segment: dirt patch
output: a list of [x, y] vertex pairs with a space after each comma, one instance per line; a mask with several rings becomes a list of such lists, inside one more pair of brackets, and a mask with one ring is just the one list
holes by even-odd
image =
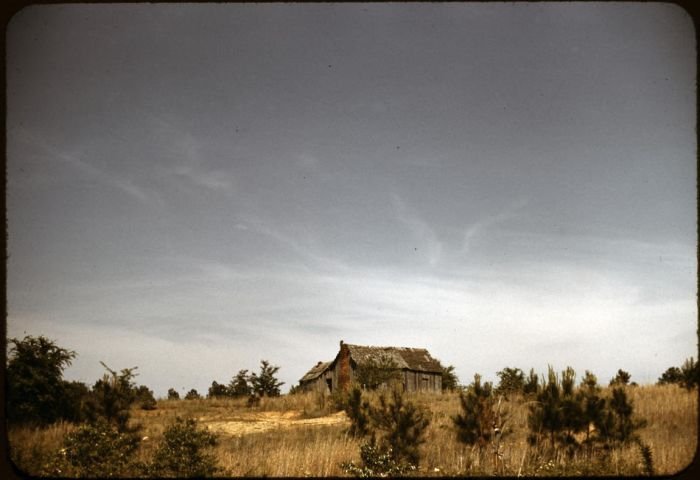
[[267, 412], [253, 412], [228, 419], [207, 419], [206, 417], [198, 419], [213, 432], [234, 436], [241, 436], [256, 433], [260, 433], [272, 430], [304, 427], [311, 426], [323, 426], [345, 424], [348, 420], [345, 412], [339, 412], [326, 416], [315, 418], [302, 418], [302, 412], [298, 411], [276, 412], [271, 411]]

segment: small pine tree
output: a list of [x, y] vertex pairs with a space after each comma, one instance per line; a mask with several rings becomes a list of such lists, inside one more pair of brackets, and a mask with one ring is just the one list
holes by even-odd
[[539, 392], [539, 380], [538, 376], [535, 372], [534, 368], [531, 368], [528, 376], [524, 384], [523, 388], [523, 392], [527, 395], [537, 395]]
[[700, 381], [700, 363], [696, 362], [693, 357], [689, 357], [691, 358], [686, 359], [680, 369], [682, 378], [681, 383], [682, 386], [687, 389], [690, 390], [694, 387], [699, 385]]
[[130, 418], [130, 408], [137, 398], [137, 391], [133, 380], [136, 375], [135, 371], [137, 367], [121, 369], [120, 374], [109, 368], [105, 363], [100, 362], [108, 372], [99, 380], [94, 385], [86, 403], [86, 412], [90, 420], [101, 418], [116, 426], [119, 432], [127, 431], [127, 425]]
[[628, 385], [630, 382], [631, 374], [621, 369], [619, 369], [615, 377], [610, 380], [609, 386]]
[[147, 388], [149, 387], [142, 385], [136, 389], [135, 394], [135, 403], [137, 403], [141, 409], [146, 410], [153, 410], [157, 408], [157, 403], [154, 396], [153, 391]]
[[280, 367], [276, 366], [272, 366], [267, 360], [261, 360], [260, 372], [259, 374], [253, 373], [250, 376], [250, 381], [254, 394], [260, 397], [266, 396], [273, 397], [280, 395], [280, 387], [285, 383], [279, 381], [274, 375], [279, 371]]
[[491, 383], [487, 382], [482, 385], [480, 375], [475, 373], [474, 380], [460, 396], [461, 413], [452, 418], [456, 431], [458, 441], [470, 445], [476, 445], [481, 452], [491, 439], [494, 432], [494, 425], [496, 421], [496, 416], [494, 411], [495, 401], [492, 389]]
[[368, 401], [362, 399], [362, 391], [358, 386], [354, 386], [352, 390], [348, 394], [344, 409], [351, 423], [349, 434], [356, 436], [363, 436], [370, 433], [370, 406]]
[[180, 398], [180, 396], [178, 392], [173, 388], [169, 388], [167, 394], [168, 401], [169, 400], [179, 400]]

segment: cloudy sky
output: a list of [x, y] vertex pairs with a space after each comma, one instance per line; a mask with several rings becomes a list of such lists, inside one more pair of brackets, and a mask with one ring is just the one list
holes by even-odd
[[672, 4], [510, 4], [110, 5], [33, 6], [18, 13], [9, 24], [7, 59], [8, 337], [43, 334], [80, 354], [65, 376], [92, 383], [103, 373], [100, 359], [115, 369], [139, 366], [139, 381], [163, 396], [168, 388], [205, 392], [212, 381], [227, 382], [240, 368], [256, 369], [262, 358], [278, 365], [287, 389], [318, 361], [333, 359], [340, 343], [426, 347], [467, 384], [476, 371], [491, 379], [505, 366], [591, 370], [605, 383], [621, 367], [643, 384], [697, 352], [696, 245], [695, 39], [692, 21]]

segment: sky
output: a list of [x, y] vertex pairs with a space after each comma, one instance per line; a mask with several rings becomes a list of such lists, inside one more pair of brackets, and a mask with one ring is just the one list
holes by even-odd
[[262, 358], [277, 366], [286, 392], [313, 364], [334, 359], [340, 342], [426, 348], [468, 384], [477, 372], [492, 381], [503, 367], [575, 369], [580, 377], [589, 369], [605, 384], [622, 367], [639, 383], [655, 382], [664, 370], [697, 355], [696, 50], [693, 20], [678, 6], [661, 3], [223, 4], [39, 5], [26, 8], [13, 17], [7, 30], [7, 336], [44, 335], [78, 354], [64, 377], [92, 384], [105, 373], [100, 360], [115, 370], [138, 366], [138, 380], [163, 397], [168, 388], [205, 393], [212, 382], [226, 383], [241, 369], [256, 371]]

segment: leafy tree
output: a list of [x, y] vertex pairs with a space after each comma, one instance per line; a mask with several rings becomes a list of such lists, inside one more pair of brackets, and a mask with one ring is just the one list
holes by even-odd
[[496, 393], [507, 395], [521, 392], [524, 390], [525, 382], [525, 373], [519, 368], [511, 368], [507, 367], [496, 373], [499, 378], [499, 383], [496, 389]]
[[64, 416], [66, 406], [63, 401], [67, 388], [62, 376], [65, 368], [69, 366], [76, 355], [75, 352], [57, 346], [55, 342], [44, 337], [25, 336], [22, 340], [11, 338], [8, 342], [13, 345], [9, 350], [8, 355], [9, 360], [6, 371], [7, 379], [7, 395], [6, 400], [8, 421], [12, 422], [45, 425], [56, 421]]
[[456, 391], [459, 387], [459, 380], [455, 372], [455, 367], [451, 365], [442, 368], [442, 391]]
[[196, 389], [192, 389], [184, 396], [185, 400], [192, 400], [201, 399], [201, 397], [199, 393], [198, 393]]
[[154, 455], [153, 460], [148, 469], [148, 473], [153, 476], [187, 478], [213, 476], [219, 469], [214, 456], [206, 451], [217, 445], [217, 437], [208, 431], [199, 429], [195, 419], [183, 419], [178, 417], [172, 424], [168, 426], [163, 434], [163, 438]]
[[631, 375], [627, 372], [621, 369], [619, 369], [615, 377], [611, 379], [609, 386], [623, 385], [627, 385], [630, 383]]
[[169, 388], [167, 394], [168, 401], [169, 400], [179, 400], [180, 398], [180, 396], [178, 392], [173, 388]]
[[138, 467], [135, 458], [136, 451], [139, 445], [139, 437], [132, 433], [120, 432], [104, 421], [99, 421], [93, 424], [84, 424], [68, 434], [63, 442], [63, 446], [44, 469], [45, 476], [62, 477], [83, 477], [98, 478], [133, 477]]
[[74, 381], [68, 382], [63, 382], [63, 396], [61, 400], [61, 417], [65, 420], [76, 423], [82, 422], [87, 419], [86, 412], [86, 406], [90, 394], [90, 390], [87, 385], [81, 382]]
[[272, 397], [280, 395], [280, 387], [285, 383], [279, 381], [274, 375], [279, 371], [280, 367], [270, 365], [268, 361], [261, 359], [260, 374], [252, 373], [250, 376], [250, 381], [253, 393], [260, 397], [267, 396]]
[[389, 386], [399, 381], [401, 377], [401, 373], [398, 364], [390, 355], [382, 354], [376, 358], [372, 357], [355, 368], [355, 382], [363, 388], [371, 390], [375, 390], [382, 385]]
[[475, 373], [473, 381], [460, 396], [461, 413], [452, 418], [456, 431], [458, 441], [470, 445], [477, 445], [481, 452], [491, 439], [494, 432], [494, 426], [496, 419], [494, 408], [495, 402], [491, 383], [487, 382], [482, 385], [480, 375]]
[[669, 384], [683, 384], [683, 374], [680, 368], [674, 366], [668, 368], [657, 381], [658, 385]]
[[243, 397], [251, 395], [252, 391], [252, 387], [250, 383], [250, 379], [247, 368], [239, 371], [229, 384], [228, 389], [231, 395], [235, 397]]
[[209, 387], [207, 397], [210, 398], [225, 397], [230, 396], [230, 392], [226, 385], [219, 384], [215, 381], [213, 381], [211, 386]]

